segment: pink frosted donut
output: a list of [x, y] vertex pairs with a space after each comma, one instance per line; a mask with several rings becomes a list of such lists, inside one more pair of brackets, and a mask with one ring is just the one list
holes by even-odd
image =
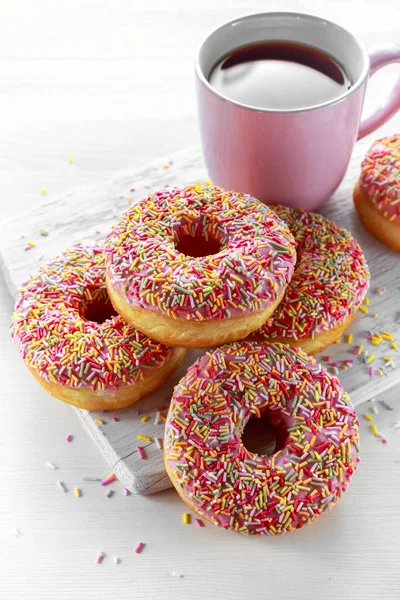
[[188, 347], [207, 347], [242, 338], [262, 325], [278, 304], [291, 278], [296, 258], [294, 238], [272, 210], [249, 195], [224, 190], [214, 186], [195, 184], [182, 189], [176, 188], [154, 193], [137, 203], [121, 216], [106, 240], [107, 268], [107, 286], [113, 306], [127, 321], [151, 337], [169, 345]]
[[147, 393], [159, 387], [176, 368], [185, 355], [185, 351], [177, 348], [166, 347], [136, 330], [114, 313], [108, 297], [105, 285], [105, 262], [103, 250], [97, 247], [76, 245], [37, 270], [20, 290], [12, 320], [11, 333], [28, 368], [42, 386], [54, 396], [70, 404], [87, 409], [103, 409], [120, 408], [133, 403]]
[[[277, 535], [292, 531], [314, 521], [320, 514], [335, 503], [346, 489], [359, 462], [358, 433], [358, 419], [349, 398], [336, 377], [332, 376], [314, 359], [298, 349], [280, 344], [264, 344], [243, 341], [223, 346], [207, 353], [194, 363], [174, 391], [166, 424], [164, 457], [168, 474], [181, 497], [196, 513], [218, 526], [245, 534]], [[277, 445], [272, 455], [259, 455], [248, 451], [241, 440], [245, 425], [252, 416], [259, 417], [265, 412], [277, 432]]]
[[353, 195], [356, 208], [367, 230], [395, 250], [400, 251], [400, 134], [395, 134], [375, 141], [367, 153], [361, 165], [361, 174], [356, 184]]

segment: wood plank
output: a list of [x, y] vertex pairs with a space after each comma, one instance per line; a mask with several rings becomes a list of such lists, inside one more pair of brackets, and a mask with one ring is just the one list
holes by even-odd
[[[156, 161], [136, 172], [126, 171], [93, 186], [86, 186], [55, 200], [46, 201], [40, 207], [28, 212], [22, 217], [11, 219], [0, 228], [0, 267], [14, 297], [18, 287], [39, 264], [78, 240], [85, 242], [101, 242], [113, 221], [132, 202], [147, 194], [149, 190], [160, 189], [169, 185], [182, 185], [207, 178], [200, 148], [195, 147]], [[137, 433], [163, 439], [163, 425], [155, 425], [154, 420], [157, 408], [167, 403], [174, 386], [186, 369], [202, 351], [191, 351], [178, 371], [163, 387], [129, 408], [113, 413], [91, 412], [75, 409], [78, 417], [122, 483], [133, 492], [147, 495], [171, 486], [164, 469], [162, 454], [154, 442], [143, 444], [148, 459], [142, 461], [136, 453]], [[363, 228], [352, 205], [351, 195], [353, 186], [359, 172], [359, 165], [370, 141], [357, 144], [348, 172], [340, 188], [322, 212], [354, 233], [366, 253], [372, 276], [369, 315], [358, 315], [348, 332], [353, 332], [354, 344], [363, 343], [367, 346], [366, 337], [368, 330], [388, 330], [400, 339], [399, 309], [393, 301], [400, 289], [400, 273], [398, 256], [368, 234]], [[368, 367], [361, 358], [348, 353], [353, 346], [341, 343], [330, 347], [329, 352], [337, 361], [347, 358], [355, 358], [355, 365], [347, 370], [340, 371], [339, 377], [356, 405], [368, 400], [400, 382], [400, 369], [386, 368], [384, 377], [368, 376]], [[382, 355], [388, 354], [388, 342], [373, 350], [377, 357], [373, 365], [383, 365]], [[32, 250], [23, 251], [29, 238], [38, 243]], [[374, 289], [385, 286], [388, 292], [381, 296], [374, 294]], [[50, 229], [47, 237], [40, 237], [41, 226]], [[149, 415], [149, 419], [145, 424], [140, 420], [143, 414]], [[105, 420], [104, 426], [96, 422], [95, 418]], [[371, 315], [379, 312], [379, 318], [374, 320]], [[112, 420], [115, 415], [119, 418], [118, 423]], [[22, 228], [25, 235], [21, 239]]]

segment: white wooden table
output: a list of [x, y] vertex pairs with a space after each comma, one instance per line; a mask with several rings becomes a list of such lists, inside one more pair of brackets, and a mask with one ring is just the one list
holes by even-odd
[[[10, 600], [169, 599], [264, 599], [335, 599], [342, 597], [358, 600], [399, 598], [400, 583], [400, 431], [391, 427], [400, 417], [400, 396], [396, 390], [384, 399], [395, 408], [388, 412], [380, 404], [376, 422], [389, 439], [386, 447], [368, 431], [368, 423], [362, 419], [362, 462], [353, 484], [336, 509], [301, 531], [278, 539], [247, 539], [208, 526], [204, 528], [182, 525], [183, 504], [172, 490], [150, 497], [125, 497], [119, 483], [112, 486], [116, 494], [109, 499], [99, 484], [81, 482], [83, 475], [107, 477], [108, 469], [81, 428], [70, 408], [46, 395], [26, 372], [7, 334], [12, 303], [4, 283], [0, 282], [0, 380], [1, 392], [0, 597]], [[384, 40], [399, 41], [400, 4], [395, 0], [379, 4], [336, 1], [323, 3], [316, 0], [297, 2], [220, 0], [211, 4], [201, 0], [146, 0], [100, 0], [18, 1], [4, 0], [0, 5], [0, 92], [2, 109], [0, 119], [0, 219], [43, 203], [42, 187], [55, 196], [119, 170], [137, 165], [198, 142], [191, 60], [194, 50], [209, 29], [236, 15], [263, 10], [297, 9], [322, 14], [354, 29], [369, 44]], [[371, 85], [371, 96], [391, 83], [395, 68], [377, 76]], [[147, 544], [140, 556], [132, 552], [139, 540]], [[57, 478], [64, 481], [70, 491], [64, 494], [56, 485]], [[101, 565], [94, 563], [99, 550], [108, 554]], [[54, 472], [44, 466], [48, 460], [61, 468]], [[84, 496], [75, 499], [72, 488], [81, 487]], [[112, 557], [119, 556], [123, 562], [114, 566]], [[65, 439], [69, 433], [75, 437], [70, 444]], [[22, 532], [19, 538], [13, 534], [14, 527]]]

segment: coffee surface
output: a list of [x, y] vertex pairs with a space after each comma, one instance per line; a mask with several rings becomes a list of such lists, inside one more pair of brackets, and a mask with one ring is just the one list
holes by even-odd
[[342, 65], [330, 55], [314, 47], [293, 42], [283, 41], [272, 41], [268, 42], [259, 42], [238, 48], [221, 58], [210, 71], [209, 82], [214, 88], [225, 96], [235, 101], [254, 107], [268, 109], [289, 109], [304, 108], [327, 102], [340, 96], [351, 87], [352, 82]]

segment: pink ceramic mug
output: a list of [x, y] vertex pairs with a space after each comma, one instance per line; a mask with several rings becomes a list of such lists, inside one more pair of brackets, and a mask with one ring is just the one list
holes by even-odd
[[[213, 182], [223, 187], [249, 193], [267, 203], [280, 203], [312, 210], [324, 203], [339, 185], [346, 171], [355, 142], [373, 131], [391, 117], [400, 107], [400, 77], [387, 99], [368, 119], [360, 120], [368, 77], [388, 63], [400, 61], [400, 46], [386, 45], [373, 48], [369, 53], [362, 42], [339, 25], [311, 15], [292, 13], [262, 13], [248, 16], [234, 20], [213, 31], [201, 45], [195, 64], [201, 133], [206, 166]], [[342, 63], [351, 76], [353, 83], [350, 89], [333, 100], [319, 105], [298, 109], [280, 110], [260, 109], [231, 100], [213, 88], [208, 81], [210, 71], [220, 57], [238, 47], [261, 40], [288, 40], [310, 45], [326, 51]]]

